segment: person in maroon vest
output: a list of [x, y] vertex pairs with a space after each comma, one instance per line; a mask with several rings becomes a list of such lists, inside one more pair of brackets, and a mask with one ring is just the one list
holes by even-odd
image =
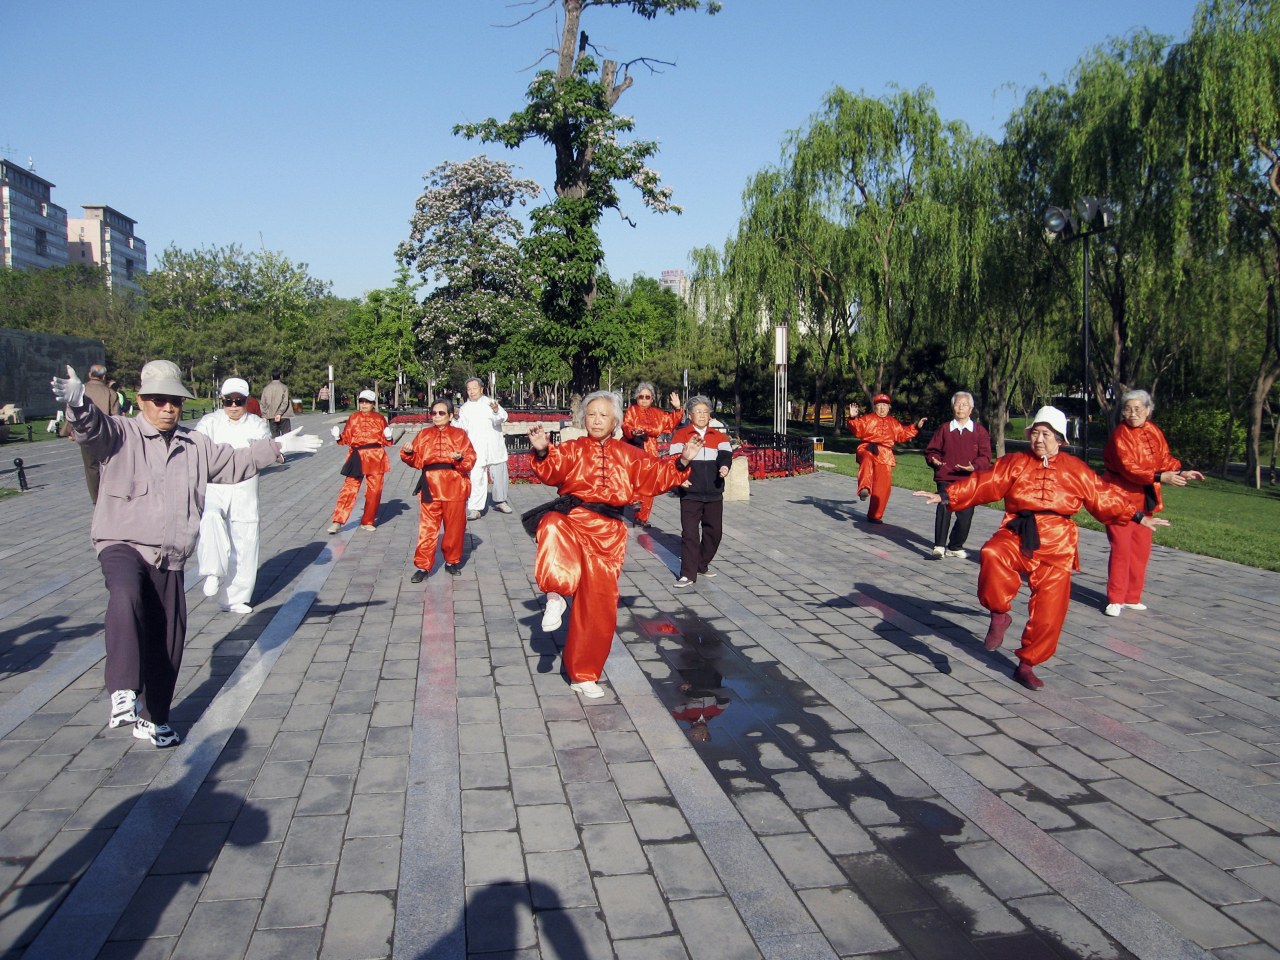
[[[973, 420], [974, 402], [972, 394], [959, 390], [951, 399], [954, 420], [940, 426], [934, 433], [925, 451], [926, 462], [934, 468], [937, 491], [940, 495], [954, 482], [965, 478], [977, 471], [990, 470], [992, 463], [992, 449], [989, 433], [982, 425]], [[970, 530], [974, 507], [957, 512], [948, 537], [951, 516], [944, 503], [937, 505], [932, 555], [936, 560], [945, 556], [962, 559], [968, 556], [963, 548]]]

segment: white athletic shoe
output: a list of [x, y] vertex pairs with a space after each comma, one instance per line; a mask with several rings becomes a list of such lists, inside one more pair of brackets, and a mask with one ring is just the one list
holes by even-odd
[[247, 614], [252, 612], [252, 608], [250, 605], [242, 603], [237, 603], [233, 604], [223, 606], [223, 611], [238, 614]]
[[1148, 609], [1146, 605], [1140, 602], [1138, 603], [1127, 603], [1123, 604], [1124, 607], [1132, 610], [1143, 611]]
[[946, 554], [946, 549], [942, 546], [935, 546], [932, 548], [931, 555], [933, 559], [942, 559]]
[[1124, 605], [1116, 603], [1108, 603], [1103, 611], [1105, 616], [1112, 617], [1119, 617], [1124, 607]]
[[591, 681], [576, 682], [571, 684], [571, 689], [590, 699], [595, 699], [604, 697], [605, 693], [598, 683]]
[[202, 588], [203, 595], [206, 597], [213, 597], [217, 595], [221, 582], [219, 577], [212, 575], [208, 575], [204, 580]]
[[560, 595], [556, 593], [547, 593], [546, 602], [540, 628], [546, 633], [560, 628], [567, 605], [567, 601]]
[[161, 748], [176, 745], [181, 741], [178, 735], [167, 723], [157, 725], [145, 719], [137, 718], [134, 727], [133, 735], [135, 739], [150, 740], [153, 746]]
[[961, 559], [962, 560], [967, 558], [967, 552], [963, 549], [947, 549], [945, 552], [945, 556], [949, 558]]
[[136, 705], [137, 695], [132, 689], [113, 691], [110, 697], [111, 707], [109, 722], [109, 728], [115, 728], [128, 723], [134, 723], [138, 718], [136, 714]]

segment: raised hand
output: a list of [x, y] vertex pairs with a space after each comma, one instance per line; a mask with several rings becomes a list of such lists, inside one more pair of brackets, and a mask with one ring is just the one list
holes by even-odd
[[74, 407], [82, 406], [84, 399], [84, 386], [71, 366], [66, 365], [67, 377], [63, 378], [53, 377], [50, 382], [54, 397], [59, 403]]
[[320, 448], [322, 441], [318, 436], [301, 434], [302, 427], [298, 427], [278, 437], [276, 441], [282, 454], [295, 453], [310, 453]]

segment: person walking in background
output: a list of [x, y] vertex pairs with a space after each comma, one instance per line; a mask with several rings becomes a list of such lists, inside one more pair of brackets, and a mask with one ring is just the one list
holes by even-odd
[[[103, 364], [95, 363], [88, 368], [88, 380], [84, 385], [85, 396], [103, 415], [114, 416], [120, 413], [121, 407], [118, 395], [106, 382], [107, 369]], [[87, 489], [93, 504], [97, 504], [100, 482], [100, 465], [89, 448], [82, 444], [79, 448], [83, 463]], [[74, 439], [68, 419], [68, 435]]]
[[[950, 484], [975, 472], [989, 470], [992, 464], [992, 448], [988, 431], [973, 419], [974, 407], [973, 395], [960, 390], [951, 397], [953, 420], [935, 431], [925, 451], [926, 462], [934, 468], [937, 493], [943, 493]], [[951, 514], [943, 503], [936, 507], [933, 558], [950, 557], [964, 559], [967, 555], [964, 548], [970, 530], [974, 507], [957, 512], [948, 538]]]
[[548, 633], [561, 627], [568, 596], [574, 598], [561, 663], [573, 689], [591, 700], [605, 696], [598, 683], [616, 630], [619, 593], [618, 582], [625, 556], [627, 534], [622, 519], [623, 507], [642, 495], [651, 497], [667, 491], [685, 480], [703, 445], [697, 433], [688, 439], [679, 458], [658, 459], [612, 437], [623, 417], [620, 395], [599, 390], [585, 397], [581, 406], [580, 421], [586, 436], [552, 446], [540, 425], [530, 429], [531, 468], [541, 482], [558, 488], [560, 497], [523, 514], [522, 522], [537, 542], [535, 574], [539, 589], [547, 593], [541, 628]]
[[357, 411], [348, 418], [343, 428], [333, 427], [332, 434], [337, 443], [352, 448], [340, 472], [346, 478], [340, 490], [328, 530], [328, 534], [336, 534], [350, 517], [362, 480], [365, 484], [364, 508], [360, 527], [368, 532], [374, 530], [386, 472], [390, 471], [390, 461], [384, 448], [392, 443], [392, 432], [385, 417], [375, 410], [376, 394], [368, 389], [359, 392], [357, 399]]
[[[222, 610], [240, 614], [253, 612], [250, 605], [258, 570], [260, 531], [258, 499], [258, 477], [254, 475], [236, 484], [210, 483], [207, 487], [197, 550], [198, 572], [204, 579], [202, 591], [206, 597], [216, 597], [224, 581], [226, 588]], [[265, 421], [247, 411], [248, 383], [240, 378], [228, 378], [220, 389], [221, 408], [203, 416], [194, 429], [212, 440], [238, 449], [249, 447], [255, 440], [270, 439], [270, 430]]]
[[891, 493], [892, 471], [897, 462], [892, 447], [915, 437], [928, 418], [921, 418], [913, 424], [905, 425], [889, 415], [892, 398], [881, 392], [872, 398], [873, 412], [859, 416], [850, 416], [847, 425], [852, 434], [861, 441], [856, 452], [858, 467], [857, 485], [859, 499], [864, 501], [871, 497], [866, 520], [880, 524]]
[[[669, 413], [654, 405], [657, 390], [651, 382], [640, 382], [635, 391], [635, 403], [626, 410], [621, 426], [623, 439], [654, 457], [658, 457], [658, 438], [661, 434], [674, 432], [683, 419], [682, 402], [679, 394], [673, 390], [668, 397], [673, 410]], [[634, 516], [635, 525], [648, 528], [654, 497], [641, 495]]]
[[103, 573], [108, 596], [104, 626], [106, 657], [105, 672], [111, 703], [108, 727], [133, 724], [133, 736], [163, 748], [179, 743], [179, 736], [168, 723], [186, 637], [185, 563], [194, 548], [208, 483], [240, 483], [271, 463], [282, 462], [284, 453], [314, 451], [320, 439], [289, 432], [276, 440], [260, 439], [239, 450], [179, 425], [183, 405], [192, 395], [184, 386], [176, 363], [153, 359], [142, 368], [138, 397], [140, 417], [106, 417], [85, 396], [84, 386], [69, 366], [66, 378], [53, 377], [51, 384], [55, 400], [64, 405], [78, 442], [90, 449], [102, 465], [101, 497], [94, 511], [91, 536]]
[[982, 548], [978, 586], [978, 600], [991, 614], [984, 642], [985, 650], [998, 650], [1012, 619], [1009, 611], [1025, 575], [1029, 585], [1028, 619], [1023, 632], [1013, 679], [1033, 691], [1044, 687], [1033, 668], [1053, 657], [1068, 609], [1072, 571], [1078, 568], [1078, 529], [1072, 518], [1083, 506], [1103, 525], [1137, 523], [1150, 527], [1168, 525], [1167, 521], [1135, 511], [1117, 488], [1105, 482], [1083, 462], [1062, 451], [1067, 428], [1065, 413], [1049, 405], [1041, 408], [1026, 431], [1031, 451], [1005, 454], [991, 468], [955, 482], [941, 493], [915, 492], [930, 504], [945, 503], [953, 513], [980, 504], [1004, 500], [1005, 516], [1002, 525]]
[[468, 399], [458, 408], [458, 424], [466, 433], [475, 452], [475, 460], [470, 479], [470, 493], [466, 506], [466, 520], [479, 520], [488, 500], [491, 482], [494, 511], [510, 515], [512, 510], [508, 503], [508, 454], [501, 426], [508, 418], [508, 414], [497, 401], [486, 396], [484, 381], [473, 376], [467, 380], [465, 386]]
[[[682, 457], [691, 463], [690, 477], [675, 491], [680, 498], [682, 544], [680, 573], [673, 586], [680, 588], [692, 585], [699, 576], [716, 577], [708, 566], [716, 554], [722, 537], [724, 481], [732, 465], [732, 447], [729, 437], [719, 429], [710, 428], [711, 404], [706, 396], [695, 396], [687, 405], [690, 422], [679, 428], [672, 436], [668, 454], [673, 457]], [[685, 446], [694, 435], [700, 438], [702, 445], [696, 456], [686, 455]]]
[[[1151, 396], [1146, 390], [1130, 390], [1122, 395], [1120, 402], [1120, 419], [1105, 445], [1103, 478], [1122, 491], [1133, 510], [1153, 515], [1163, 510], [1162, 485], [1186, 486], [1189, 480], [1203, 481], [1204, 476], [1200, 471], [1183, 469], [1180, 461], [1172, 456], [1165, 435], [1150, 419], [1154, 406]], [[1146, 610], [1142, 598], [1153, 539], [1151, 528], [1138, 524], [1106, 527], [1110, 546], [1105, 616], [1118, 617], [1123, 609]]]
[[414, 555], [415, 570], [410, 581], [419, 584], [428, 576], [433, 564], [436, 546], [439, 539], [447, 574], [460, 575], [467, 515], [467, 501], [478, 456], [465, 430], [451, 424], [452, 404], [445, 398], [434, 400], [430, 411], [431, 425], [420, 430], [411, 445], [407, 445], [400, 450], [401, 461], [422, 472], [417, 489], [421, 500], [417, 544]]
[[291, 430], [291, 406], [288, 388], [281, 380], [281, 372], [277, 370], [272, 372], [272, 379], [263, 389], [260, 400], [261, 415], [268, 423], [274, 438]]

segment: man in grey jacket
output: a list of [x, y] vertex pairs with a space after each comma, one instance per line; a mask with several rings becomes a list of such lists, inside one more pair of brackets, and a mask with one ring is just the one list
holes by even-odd
[[107, 689], [111, 691], [110, 727], [133, 723], [133, 736], [163, 748], [179, 743], [179, 736], [168, 723], [185, 641], [186, 615], [184, 564], [194, 549], [208, 483], [234, 483], [247, 479], [271, 463], [282, 462], [284, 453], [317, 450], [321, 441], [316, 437], [288, 433], [277, 440], [261, 439], [239, 450], [179, 426], [183, 402], [193, 397], [183, 385], [178, 367], [170, 361], [152, 360], [142, 368], [138, 398], [141, 415], [137, 418], [107, 417], [86, 397], [85, 387], [70, 366], [65, 377], [51, 380], [55, 399], [64, 404], [75, 439], [101, 463], [100, 495], [94, 510], [91, 537], [104, 574], [108, 595], [105, 623]]
[[273, 439], [291, 430], [291, 415], [292, 410], [288, 388], [281, 380], [281, 372], [272, 371], [272, 379], [263, 389], [260, 400], [261, 417], [268, 422]]

